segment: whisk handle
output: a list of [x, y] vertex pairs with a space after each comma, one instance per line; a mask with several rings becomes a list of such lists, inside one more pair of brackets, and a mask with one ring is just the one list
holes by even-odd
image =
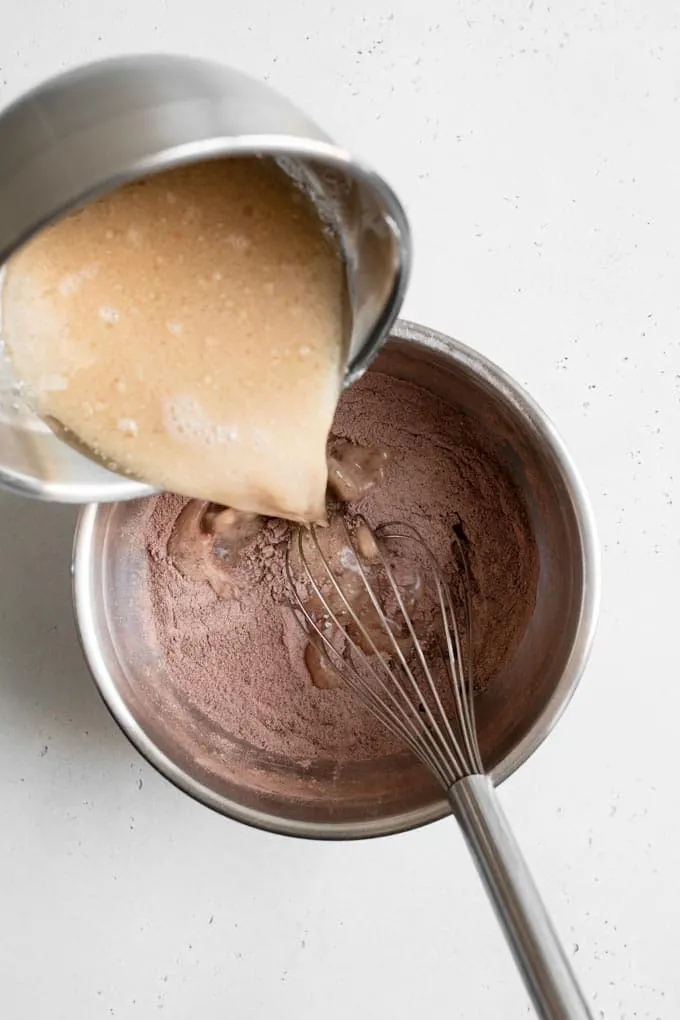
[[548, 915], [523, 856], [502, 810], [492, 783], [486, 776], [476, 775], [461, 779], [451, 787], [447, 795], [454, 814], [460, 825], [503, 929], [537, 1013], [544, 1020], [592, 1020], [592, 1015]]

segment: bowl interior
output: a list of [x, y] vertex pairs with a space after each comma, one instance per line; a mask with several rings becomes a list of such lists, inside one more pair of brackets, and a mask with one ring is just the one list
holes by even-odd
[[[105, 700], [118, 722], [144, 755], [182, 789], [212, 807], [248, 823], [284, 833], [337, 838], [384, 834], [412, 827], [442, 816], [448, 809], [437, 786], [407, 752], [364, 763], [294, 762], [239, 742], [208, 719], [188, 721], [171, 713], [147, 681], [164, 667], [157, 646], [140, 623], [144, 618], [146, 552], [133, 525], [149, 509], [145, 500], [89, 506], [82, 515], [77, 538], [74, 571], [76, 612], [86, 655]], [[588, 608], [588, 523], [578, 487], [561, 448], [541, 414], [502, 374], [462, 346], [417, 329], [401, 326], [377, 359], [376, 369], [425, 387], [474, 417], [491, 437], [524, 498], [539, 552], [539, 576], [535, 609], [522, 640], [500, 676], [476, 702], [482, 756], [498, 782], [512, 772], [541, 742], [562, 710], [578, 680], [587, 652], [592, 621]]]

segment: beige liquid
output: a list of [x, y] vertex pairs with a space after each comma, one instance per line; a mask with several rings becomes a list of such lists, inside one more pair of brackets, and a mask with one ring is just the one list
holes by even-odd
[[346, 282], [343, 260], [309, 199], [272, 163], [252, 158], [209, 162], [167, 172], [127, 186], [91, 204], [41, 233], [9, 262], [2, 296], [3, 336], [16, 371], [40, 415], [57, 422], [111, 468], [169, 490], [245, 510], [306, 521], [323, 519], [327, 477], [326, 440], [341, 387], [347, 357]]

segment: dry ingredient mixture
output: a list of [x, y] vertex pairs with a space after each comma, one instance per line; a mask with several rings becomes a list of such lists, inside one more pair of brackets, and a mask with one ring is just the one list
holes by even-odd
[[340, 251], [311, 201], [271, 160], [234, 158], [187, 166], [132, 183], [82, 208], [42, 232], [8, 262], [2, 296], [2, 332], [12, 364], [30, 403], [59, 431], [85, 447], [112, 468], [168, 490], [253, 511], [306, 521], [323, 517], [326, 482], [325, 443], [342, 384], [347, 354], [346, 276]]
[[[324, 759], [354, 761], [389, 754], [400, 746], [348, 691], [325, 680], [291, 611], [283, 569], [290, 528], [284, 521], [212, 516], [199, 505], [168, 494], [150, 500], [138, 526], [147, 551], [147, 618], [141, 622], [162, 664], [149, 679], [161, 710], [272, 753], [300, 761]], [[335, 491], [350, 497], [343, 510], [349, 521], [359, 510], [373, 527], [396, 518], [415, 526], [446, 572], [453, 570], [451, 534], [455, 526], [464, 534], [471, 573], [477, 686], [488, 686], [519, 643], [533, 609], [537, 579], [537, 554], [526, 512], [515, 484], [474, 421], [420, 387], [371, 371], [340, 400], [328, 446]], [[351, 472], [364, 455], [363, 446], [376, 458], [377, 483], [359, 494]], [[236, 526], [239, 553], [222, 557], [216, 554], [220, 529], [233, 540]]]

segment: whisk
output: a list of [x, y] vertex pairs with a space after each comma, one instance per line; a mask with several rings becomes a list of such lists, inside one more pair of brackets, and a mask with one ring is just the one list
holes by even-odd
[[[409, 747], [441, 784], [465, 837], [538, 1015], [546, 1020], [585, 1020], [593, 1018], [483, 766], [476, 732], [472, 663], [472, 620], [469, 571], [463, 542], [457, 532], [452, 535], [452, 548], [459, 565], [455, 597], [435, 557], [414, 528], [402, 522], [387, 523], [372, 531], [362, 517], [350, 529], [342, 519], [334, 522], [336, 549], [330, 548], [329, 529], [296, 529], [288, 549], [286, 571], [295, 611], [311, 643], [376, 718]], [[398, 570], [404, 562], [418, 563], [414, 569]], [[431, 600], [424, 605], [426, 586]]]

